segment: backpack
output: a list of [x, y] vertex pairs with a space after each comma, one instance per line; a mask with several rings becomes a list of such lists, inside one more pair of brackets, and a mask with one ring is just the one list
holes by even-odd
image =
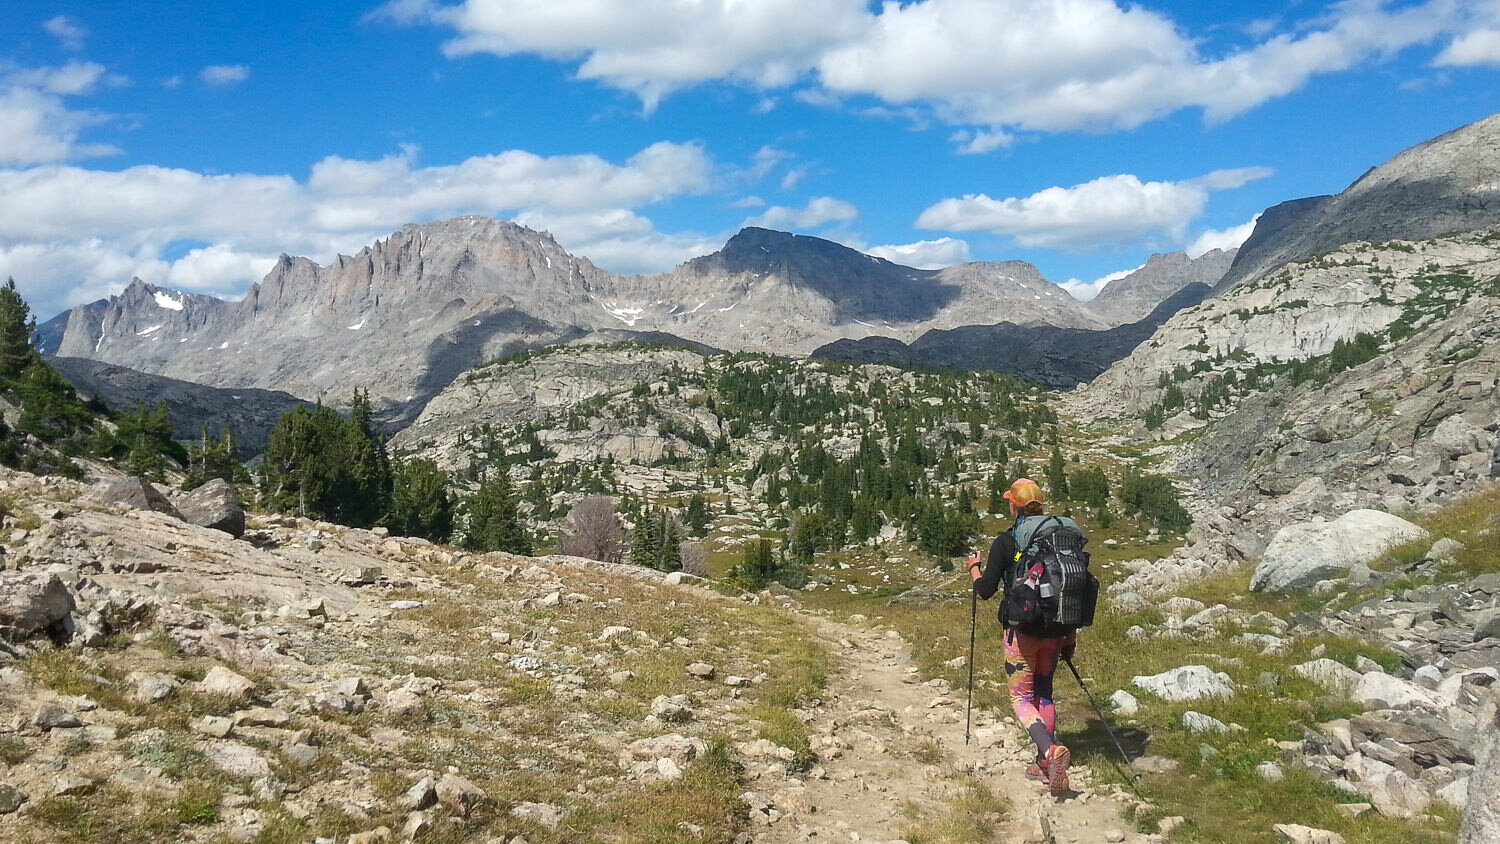
[[1018, 550], [1007, 580], [1005, 596], [1000, 609], [1000, 620], [1005, 625], [1033, 635], [1060, 636], [1093, 623], [1100, 581], [1088, 571], [1090, 556], [1083, 548], [1087, 540], [1080, 532], [1052, 515], [1046, 518], [1031, 536], [1025, 547]]

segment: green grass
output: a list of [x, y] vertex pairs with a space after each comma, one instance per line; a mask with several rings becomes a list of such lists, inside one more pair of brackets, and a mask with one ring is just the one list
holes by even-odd
[[920, 819], [904, 831], [904, 838], [912, 844], [986, 844], [997, 840], [997, 827], [1010, 807], [1009, 802], [997, 794], [983, 781], [960, 775], [958, 779], [961, 789], [958, 795], [946, 801], [946, 809], [936, 818]]

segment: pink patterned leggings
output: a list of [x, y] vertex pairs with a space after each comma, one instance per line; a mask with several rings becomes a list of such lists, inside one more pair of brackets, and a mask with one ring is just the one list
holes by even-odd
[[1012, 630], [1006, 632], [1004, 652], [1008, 687], [1015, 715], [1023, 729], [1027, 729], [1037, 743], [1039, 752], [1045, 753], [1044, 741], [1037, 735], [1034, 725], [1040, 725], [1046, 734], [1045, 744], [1050, 744], [1055, 731], [1056, 713], [1053, 698], [1053, 683], [1062, 648], [1076, 639], [1073, 635], [1062, 638], [1049, 638], [1032, 636]]

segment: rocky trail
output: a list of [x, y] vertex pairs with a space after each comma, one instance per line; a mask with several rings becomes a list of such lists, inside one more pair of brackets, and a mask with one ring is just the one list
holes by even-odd
[[1017, 842], [1112, 842], [1161, 840], [1158, 836], [1137, 834], [1121, 816], [1121, 804], [1136, 801], [1128, 792], [1094, 790], [1088, 770], [1076, 764], [1072, 771], [1073, 794], [1056, 801], [1042, 784], [1025, 780], [1023, 771], [1033, 752], [1029, 741], [1004, 714], [975, 709], [970, 744], [964, 742], [965, 692], [941, 679], [922, 681], [910, 647], [896, 631], [881, 632], [810, 616], [819, 636], [841, 656], [820, 702], [810, 711], [809, 730], [818, 763], [803, 781], [787, 781], [775, 771], [753, 783], [748, 797], [762, 830], [753, 835], [756, 842], [854, 841], [895, 843], [907, 830], [962, 811], [961, 797], [975, 781], [1010, 803], [1010, 812], [981, 819], [999, 829], [997, 840]]

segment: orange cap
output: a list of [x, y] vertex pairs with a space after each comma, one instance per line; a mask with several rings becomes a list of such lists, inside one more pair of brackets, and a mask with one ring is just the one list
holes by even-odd
[[1042, 491], [1035, 481], [1027, 478], [1020, 478], [1014, 482], [1008, 491], [1003, 494], [1004, 498], [1019, 507], [1024, 507], [1031, 503], [1044, 501], [1044, 496]]

